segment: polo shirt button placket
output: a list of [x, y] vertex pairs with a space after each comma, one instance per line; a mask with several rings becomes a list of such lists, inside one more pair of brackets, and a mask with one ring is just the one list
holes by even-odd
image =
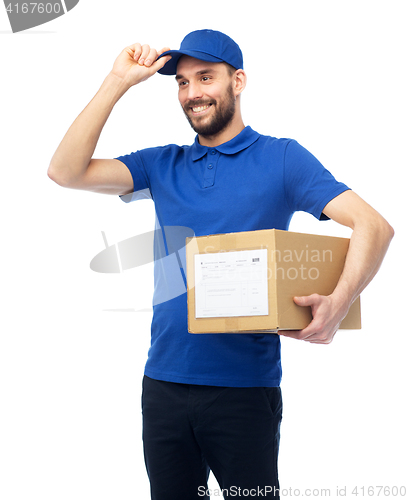
[[[203, 187], [205, 188], [210, 187], [214, 185], [215, 177], [216, 166], [219, 156], [219, 154], [215, 149], [208, 150], [208, 154], [211, 158], [210, 163], [207, 164], [207, 168], [205, 169], [204, 178], [204, 183]], [[217, 152], [218, 156], [216, 158]]]

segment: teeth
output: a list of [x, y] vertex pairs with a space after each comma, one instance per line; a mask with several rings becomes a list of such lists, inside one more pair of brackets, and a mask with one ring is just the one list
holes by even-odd
[[207, 105], [203, 106], [194, 107], [191, 109], [195, 112], [200, 112], [208, 108], [209, 106], [210, 105]]

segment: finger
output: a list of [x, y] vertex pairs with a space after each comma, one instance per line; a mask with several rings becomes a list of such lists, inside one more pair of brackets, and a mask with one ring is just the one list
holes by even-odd
[[136, 43], [132, 45], [131, 45], [125, 49], [126, 50], [136, 62], [139, 58], [142, 51], [140, 43]]
[[298, 305], [304, 307], [315, 305], [317, 301], [318, 303], [319, 296], [316, 294], [311, 294], [313, 295], [305, 296], [293, 297], [294, 302]]
[[164, 56], [154, 62], [151, 67], [156, 71], [157, 71], [163, 67], [172, 57], [171, 55], [167, 55], [169, 56]]
[[293, 331], [285, 330], [283, 331], [279, 331], [279, 335], [297, 340], [303, 341], [311, 343], [326, 343], [321, 340], [317, 339], [316, 340], [315, 334], [311, 334], [310, 336], [306, 337], [305, 338], [302, 330], [295, 330]]
[[278, 333], [279, 335], [297, 339], [299, 338], [299, 332], [300, 334], [301, 330], [279, 330]]
[[305, 328], [301, 330], [301, 338], [303, 339], [307, 339], [312, 336], [315, 335], [318, 329], [318, 327], [317, 323], [313, 318], [312, 320]]
[[309, 324], [308, 326], [301, 330], [283, 330], [279, 331], [279, 334], [285, 336], [298, 339], [301, 340], [307, 340], [312, 339], [315, 334], [316, 336], [316, 323], [313, 319]]
[[165, 52], [170, 51], [168, 50], [172, 50], [168, 47], [166, 47], [162, 48], [159, 52], [158, 50], [158, 56], [159, 56]]
[[156, 59], [157, 57], [157, 53], [156, 49], [152, 48], [151, 48], [148, 55], [147, 55], [145, 60], [144, 63], [145, 66], [151, 66]]
[[139, 65], [144, 65], [145, 60], [150, 52], [150, 46], [146, 44], [145, 43], [142, 47], [142, 51], [138, 61]]
[[302, 331], [300, 339], [312, 343], [327, 344], [331, 343], [335, 334], [337, 329], [331, 330], [333, 329], [322, 329], [317, 322], [312, 322]]
[[279, 335], [286, 337], [291, 338], [298, 341], [303, 341], [311, 343], [319, 343], [314, 340], [312, 335], [310, 338], [303, 338], [301, 331], [302, 330], [294, 331], [290, 331], [286, 330], [284, 331], [279, 331]]

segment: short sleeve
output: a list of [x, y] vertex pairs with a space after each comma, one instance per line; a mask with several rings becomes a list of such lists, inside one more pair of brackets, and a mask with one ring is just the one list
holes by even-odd
[[285, 153], [284, 167], [285, 183], [285, 193], [287, 204], [292, 211], [302, 211], [310, 213], [320, 220], [326, 220], [329, 218], [322, 213], [325, 206], [334, 198], [350, 188], [343, 183], [336, 180], [332, 174], [307, 150], [294, 140], [290, 140], [287, 145]]
[[125, 164], [128, 168], [132, 176], [133, 182], [133, 194], [119, 196], [121, 197], [122, 201], [127, 202], [145, 198], [151, 198], [150, 185], [149, 180], [140, 150], [126, 155], [121, 156], [114, 158]]

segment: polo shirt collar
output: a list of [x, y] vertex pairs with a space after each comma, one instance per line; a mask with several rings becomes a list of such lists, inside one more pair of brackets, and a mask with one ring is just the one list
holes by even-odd
[[251, 145], [259, 138], [260, 134], [256, 132], [249, 126], [246, 126], [239, 134], [229, 141], [213, 148], [201, 145], [198, 140], [198, 135], [196, 136], [195, 141], [192, 146], [192, 157], [193, 161], [201, 159], [209, 150], [214, 149], [221, 153], [226, 154], [234, 154], [239, 152], [245, 149]]

